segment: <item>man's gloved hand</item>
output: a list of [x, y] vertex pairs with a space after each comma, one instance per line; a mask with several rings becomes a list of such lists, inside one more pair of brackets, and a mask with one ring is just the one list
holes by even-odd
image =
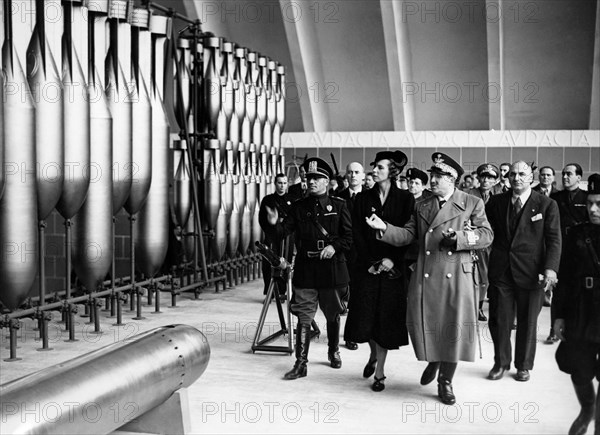
[[457, 238], [456, 232], [451, 228], [447, 231], [442, 231], [443, 238], [440, 242], [440, 247], [451, 248], [455, 247], [456, 246]]

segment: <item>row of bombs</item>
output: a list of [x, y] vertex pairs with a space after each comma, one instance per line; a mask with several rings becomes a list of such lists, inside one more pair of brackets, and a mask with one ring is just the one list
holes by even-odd
[[[165, 51], [171, 24], [169, 18], [151, 14], [145, 9], [135, 10], [135, 25], [128, 22], [128, 2], [96, 2], [94, 10], [88, 10], [83, 2], [64, 2], [36, 1], [35, 22], [12, 21], [11, 10], [19, 10], [23, 3], [4, 0], [5, 24], [2, 57], [2, 143], [4, 176], [0, 201], [0, 243], [4, 250], [0, 265], [0, 301], [11, 310], [17, 308], [30, 294], [36, 275], [40, 274], [40, 286], [44, 286], [43, 270], [45, 250], [44, 230], [45, 220], [55, 208], [65, 220], [67, 264], [72, 260], [76, 275], [89, 292], [101, 287], [114, 262], [114, 218], [123, 208], [137, 223], [134, 238], [137, 269], [149, 277], [154, 276], [163, 264], [168, 246], [169, 206], [168, 202], [170, 127], [163, 103]], [[46, 22], [46, 7], [61, 7], [63, 20], [60, 24]], [[62, 42], [60, 54], [56, 54], [49, 40], [59, 32]], [[17, 48], [24, 38], [28, 40], [25, 53]], [[62, 74], [58, 73], [56, 62], [60, 62]]]
[[[224, 161], [220, 161], [220, 141], [216, 139], [208, 139], [204, 146], [204, 164], [202, 175], [201, 191], [204, 229], [209, 230], [211, 234], [210, 252], [214, 261], [222, 260], [226, 254], [230, 258], [246, 254], [256, 241], [262, 241], [262, 232], [259, 222], [260, 199], [273, 192], [275, 175], [284, 172], [285, 164], [284, 150], [280, 149], [279, 154], [275, 154], [275, 148], [271, 148], [271, 154], [267, 157], [266, 146], [262, 145], [259, 153], [255, 144], [249, 146], [249, 158], [246, 159], [245, 152], [242, 148], [236, 153], [231, 142], [226, 141], [226, 156]], [[191, 173], [187, 154], [183, 148], [187, 145], [184, 141], [177, 141], [174, 148], [180, 148], [181, 157], [174, 176], [174, 214], [176, 222], [184, 229], [186, 234], [194, 234], [194, 211], [191, 195]], [[187, 237], [186, 242], [186, 253], [190, 254], [194, 252], [193, 238]]]
[[[228, 245], [230, 255], [247, 250], [251, 240], [259, 238], [257, 219], [258, 199], [270, 192], [272, 174], [284, 168], [279, 136], [284, 123], [284, 69], [263, 58], [255, 68], [252, 61], [257, 55], [236, 48], [236, 68], [229, 67], [228, 44], [216, 37], [198, 38], [193, 51], [189, 40], [180, 39], [179, 48], [167, 59], [169, 44], [173, 44], [171, 18], [154, 14], [147, 8], [132, 8], [132, 1], [94, 1], [94, 8], [86, 8], [86, 1], [36, 1], [35, 24], [16, 19], [13, 24], [7, 11], [19, 9], [18, 1], [3, 0], [4, 28], [2, 56], [0, 123], [0, 244], [3, 250], [0, 266], [0, 301], [11, 310], [19, 306], [31, 292], [36, 273], [43, 267], [45, 220], [55, 208], [65, 220], [67, 257], [72, 256], [74, 270], [88, 292], [99, 288], [113, 264], [114, 219], [123, 207], [132, 219], [132, 235], [136, 268], [147, 277], [153, 277], [163, 264], [168, 246], [170, 162], [170, 129], [165, 101], [167, 68], [175, 68], [174, 112], [180, 127], [189, 139], [178, 151], [186, 150], [188, 141], [194, 153], [172, 151], [178, 160], [174, 176], [178, 219], [187, 229], [194, 220], [189, 191], [191, 177], [196, 174], [189, 162], [189, 155], [203, 156], [203, 168], [200, 182], [205, 225], [215, 233], [213, 251], [219, 259]], [[61, 7], [63, 21], [45, 22], [44, 8]], [[210, 132], [216, 139], [201, 142], [196, 132]], [[49, 43], [52, 31], [56, 34], [60, 25], [60, 45]], [[199, 64], [202, 56], [204, 75], [189, 69]], [[19, 50], [17, 42], [28, 39], [26, 51]], [[247, 53], [247, 62], [242, 62], [241, 52]], [[235, 244], [235, 233], [243, 240]], [[255, 230], [248, 238], [248, 228]]]
[[[220, 159], [225, 161], [227, 141], [232, 144], [236, 166], [240, 150], [244, 151], [247, 159], [250, 155], [250, 144], [256, 144], [259, 148], [264, 145], [267, 158], [271, 155], [271, 148], [275, 149], [275, 155], [279, 155], [281, 147], [281, 134], [285, 126], [286, 90], [285, 67], [267, 57], [217, 37], [206, 36], [198, 39], [192, 51], [193, 40], [182, 38], [177, 40], [177, 52], [175, 106], [175, 114], [180, 127], [187, 126], [190, 133], [196, 131], [213, 132], [219, 141]], [[193, 105], [196, 96], [197, 113], [201, 113], [200, 117], [194, 116]], [[200, 70], [201, 74], [193, 74], [196, 64]], [[226, 173], [223, 167], [220, 173]]]
[[[197, 41], [193, 51], [192, 40], [181, 38], [177, 42], [176, 88], [180, 91], [175, 93], [175, 115], [180, 126], [186, 126], [189, 131], [213, 132], [216, 138], [205, 141], [202, 147], [201, 193], [204, 225], [213, 235], [210, 246], [213, 259], [220, 260], [227, 254], [231, 258], [244, 253], [261, 238], [261, 229], [258, 223], [259, 201], [267, 194], [272, 193], [274, 176], [284, 170], [284, 157], [281, 145], [281, 134], [285, 125], [285, 67], [266, 57], [216, 37], [208, 36]], [[180, 152], [175, 179], [175, 204], [178, 223], [190, 235], [194, 230], [193, 210], [190, 198], [188, 153]], [[199, 64], [193, 61], [197, 56], [202, 66], [202, 74], [194, 74], [193, 68]], [[192, 240], [188, 238], [188, 253], [193, 249]], [[194, 93], [199, 111], [193, 111]], [[180, 149], [186, 149], [186, 141], [181, 141]], [[193, 113], [201, 113], [200, 118], [195, 118]]]

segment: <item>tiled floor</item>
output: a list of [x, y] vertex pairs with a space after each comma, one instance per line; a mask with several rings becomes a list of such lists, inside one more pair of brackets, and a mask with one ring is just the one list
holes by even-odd
[[[84, 325], [85, 318], [78, 317], [77, 343], [65, 343], [69, 335], [54, 321], [50, 324], [51, 352], [39, 352], [32, 321], [24, 322], [19, 334], [18, 362], [3, 362], [8, 356], [6, 330], [1, 333], [0, 358], [0, 384], [157, 326], [175, 323], [189, 324], [204, 332], [211, 344], [211, 360], [205, 373], [189, 390], [193, 433], [464, 433], [517, 434], [566, 433], [579, 408], [568, 376], [558, 370], [554, 358], [557, 345], [543, 345], [549, 324], [549, 308], [544, 308], [540, 317], [539, 343], [535, 369], [530, 382], [522, 383], [513, 380], [514, 370], [502, 380], [488, 382], [485, 378], [493, 363], [493, 348], [487, 325], [482, 328], [482, 358], [472, 363], [459, 363], [454, 383], [457, 406], [444, 406], [437, 399], [435, 382], [425, 388], [418, 384], [425, 363], [416, 361], [410, 345], [389, 353], [386, 370], [386, 390], [377, 394], [370, 390], [371, 380], [362, 379], [362, 369], [368, 358], [368, 345], [362, 344], [357, 351], [342, 350], [343, 367], [337, 371], [328, 366], [324, 319], [321, 313], [317, 318], [324, 335], [311, 345], [308, 377], [294, 381], [284, 381], [281, 376], [293, 365], [293, 357], [272, 352], [254, 353], [250, 350], [262, 304], [262, 284], [255, 281], [215, 294], [212, 289], [205, 291], [197, 301], [187, 294], [179, 299], [177, 309], [166, 308], [170, 299], [164, 294], [163, 314], [151, 314], [152, 307], [145, 307], [145, 321], [129, 320], [136, 315], [125, 311], [125, 326], [111, 326], [113, 319], [102, 318], [103, 335], [92, 335], [93, 325]], [[266, 322], [265, 332], [274, 331], [278, 323], [273, 305]], [[593, 424], [587, 433], [593, 433]]]

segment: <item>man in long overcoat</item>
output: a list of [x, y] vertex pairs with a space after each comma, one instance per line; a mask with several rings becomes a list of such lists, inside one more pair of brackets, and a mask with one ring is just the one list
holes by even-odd
[[433, 196], [417, 203], [411, 219], [402, 229], [387, 224], [374, 215], [368, 221], [372, 227], [382, 231], [381, 240], [397, 246], [407, 245], [417, 239], [420, 243], [416, 269], [411, 277], [408, 294], [407, 326], [417, 358], [429, 362], [420, 382], [424, 385], [434, 380], [439, 368], [438, 385], [438, 395], [444, 404], [454, 404], [456, 399], [453, 392], [452, 381], [458, 361], [474, 361], [477, 342], [477, 327], [478, 295], [475, 288], [473, 272], [474, 268], [472, 251], [486, 248], [493, 241], [493, 233], [485, 214], [483, 201], [456, 189], [455, 183], [465, 171], [452, 159], [441, 153], [433, 153], [430, 184]]

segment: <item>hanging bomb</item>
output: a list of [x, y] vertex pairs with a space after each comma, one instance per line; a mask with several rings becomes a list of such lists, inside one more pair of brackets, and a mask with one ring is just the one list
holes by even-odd
[[6, 168], [4, 193], [0, 201], [0, 239], [3, 259], [0, 263], [0, 300], [10, 309], [16, 309], [26, 298], [35, 278], [38, 258], [37, 229], [37, 208], [35, 166], [35, 110], [29, 89], [23, 89], [27, 84], [18, 56], [11, 42], [8, 38], [4, 43], [2, 54], [2, 60], [5, 89], [3, 119], [3, 142], [10, 145], [5, 148], [5, 156]]
[[43, 27], [38, 23], [35, 28], [29, 45], [27, 49], [27, 61], [28, 81], [35, 103], [35, 126], [37, 198], [38, 220], [45, 220], [55, 207], [61, 196], [64, 177], [63, 102], [63, 93], [62, 82], [59, 77], [51, 50], [47, 43]]
[[171, 24], [171, 19], [163, 16], [151, 15], [149, 27], [153, 36], [152, 57], [155, 63], [151, 65], [153, 79], [150, 85], [152, 124], [151, 130], [152, 178], [146, 199], [141, 209], [138, 213], [138, 230], [135, 235], [135, 253], [136, 267], [147, 276], [151, 277], [155, 275], [162, 265], [166, 256], [168, 246], [169, 208], [168, 200], [169, 196], [169, 124], [162, 100], [164, 89], [164, 55], [165, 37]]

